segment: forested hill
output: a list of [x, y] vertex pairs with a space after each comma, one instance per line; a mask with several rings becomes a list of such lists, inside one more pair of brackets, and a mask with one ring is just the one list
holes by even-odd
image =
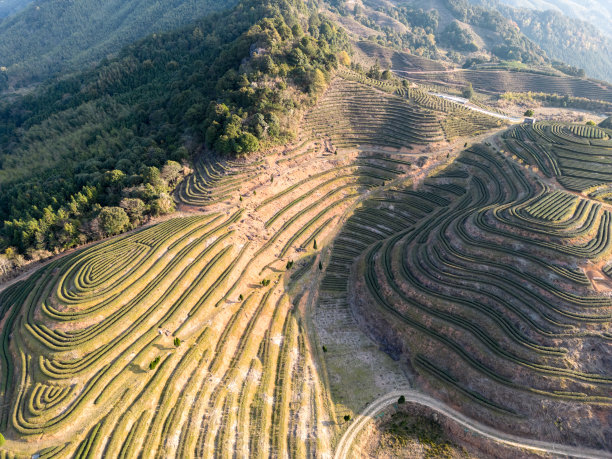
[[534, 9], [542, 11], [551, 10], [562, 13], [568, 17], [575, 18], [588, 22], [596, 26], [610, 38], [612, 38], [612, 8], [609, 0], [501, 0], [501, 2], [510, 6], [517, 8], [525, 8]]
[[[547, 10], [543, 11], [531, 9], [509, 7], [497, 0], [470, 0], [474, 4], [483, 5], [488, 8], [497, 10], [517, 24], [522, 33], [543, 49], [551, 59], [555, 59], [585, 70], [589, 76], [605, 80], [612, 81], [612, 40], [591, 24], [578, 19], [569, 17], [555, 10]], [[601, 11], [604, 15], [610, 12]], [[600, 8], [595, 6], [594, 11]]]
[[243, 0], [230, 11], [209, 16], [179, 31], [152, 36], [123, 50], [118, 57], [84, 73], [52, 83], [29, 95], [0, 107], [0, 222], [0, 249], [12, 246], [21, 253], [61, 250], [101, 236], [115, 233], [140, 224], [148, 216], [171, 211], [174, 204], [167, 194], [181, 174], [180, 161], [187, 158], [204, 143], [222, 154], [245, 154], [290, 139], [296, 127], [299, 110], [305, 108], [326, 86], [337, 59], [348, 46], [347, 35], [300, 0]]
[[[76, 1], [56, 0], [39, 0], [29, 4], [26, 8], [0, 22], [0, 67], [6, 67], [10, 81], [18, 85], [40, 80], [52, 74], [68, 70], [73, 71], [118, 51], [124, 46], [152, 33], [171, 30], [186, 24], [213, 11], [232, 7], [237, 0], [80, 0]], [[12, 4], [17, 3], [13, 0], [4, 0]]]

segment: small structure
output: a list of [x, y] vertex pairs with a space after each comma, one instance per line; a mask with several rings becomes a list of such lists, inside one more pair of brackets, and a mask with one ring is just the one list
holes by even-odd
[[536, 118], [534, 117], [525, 117], [524, 119], [524, 123], [526, 124], [530, 124], [532, 125], [536, 123]]

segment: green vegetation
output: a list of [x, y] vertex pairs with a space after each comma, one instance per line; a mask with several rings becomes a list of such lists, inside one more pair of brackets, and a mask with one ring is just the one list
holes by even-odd
[[[564, 412], [611, 407], [612, 375], [594, 349], [608, 344], [611, 299], [592, 290], [593, 271], [610, 276], [612, 214], [601, 201], [612, 202], [611, 133], [605, 126], [546, 122], [512, 127], [496, 143], [502, 151], [475, 144], [450, 164], [449, 139], [471, 146], [465, 137], [503, 126], [502, 121], [433, 95], [438, 88], [415, 87], [376, 64], [364, 72], [342, 29], [317, 11], [320, 6], [292, 0], [242, 1], [231, 10], [199, 20], [178, 31], [148, 37], [93, 69], [54, 81], [2, 105], [0, 192], [1, 241], [0, 274], [11, 264], [106, 236], [117, 236], [61, 256], [0, 291], [0, 407], [0, 431], [9, 433], [23, 455], [94, 457], [282, 457], [331, 456], [334, 443], [358, 411], [352, 401], [333, 399], [337, 375], [319, 373], [342, 354], [354, 359], [344, 370], [368, 389], [348, 385], [348, 391], [381, 393], [369, 378], [395, 383], [410, 350], [409, 365], [419, 387], [469, 408], [472, 415], [530, 428], [545, 419], [560, 419]], [[450, 454], [439, 425], [420, 420], [412, 425], [397, 417], [390, 426], [393, 439], [418, 438], [432, 457]], [[303, 329], [317, 320], [348, 329], [364, 322], [380, 347], [367, 338], [368, 358], [356, 358], [354, 334]], [[458, 80], [454, 94], [490, 72], [470, 69], [447, 73]], [[411, 33], [437, 17], [405, 8], [396, 17], [411, 23]], [[476, 8], [463, 12], [469, 22], [507, 27]], [[605, 86], [572, 78], [572, 87], [606, 95]], [[137, 229], [152, 217], [173, 212], [178, 202], [183, 215]], [[522, 63], [504, 73], [512, 85]], [[47, 449], [37, 452], [33, 439], [46, 441]], [[520, 51], [523, 37], [507, 32]], [[576, 194], [548, 185], [553, 180]], [[550, 401], [545, 410], [531, 410]]]
[[492, 53], [499, 58], [505, 60], [514, 60], [531, 64], [541, 64], [547, 62], [548, 59], [543, 51], [520, 32], [510, 20], [498, 12], [481, 6], [476, 6], [471, 4], [466, 0], [444, 0], [444, 3], [453, 14], [456, 19], [467, 24], [496, 32], [501, 37], [502, 42], [491, 49]]
[[[325, 87], [331, 70], [336, 66], [336, 53], [348, 47], [345, 35], [337, 27], [299, 3], [292, 4], [283, 0], [266, 3], [244, 1], [228, 12], [205, 18], [180, 31], [152, 36], [122, 51], [118, 57], [82, 74], [45, 85], [33, 94], [0, 106], [3, 127], [0, 131], [0, 221], [7, 222], [0, 229], [0, 248], [16, 247], [20, 253], [34, 258], [34, 251], [57, 251], [98, 237], [98, 231], [118, 232], [116, 227], [98, 230], [100, 207], [123, 207], [134, 226], [151, 216], [169, 212], [174, 208], [169, 193], [182, 176], [176, 173], [177, 163], [190, 158], [190, 151], [200, 140], [223, 154], [245, 154], [291, 138], [296, 128], [294, 110], [308, 105]], [[125, 229], [123, 217], [118, 228]]]
[[471, 83], [469, 83], [467, 87], [462, 90], [462, 96], [467, 99], [472, 99], [474, 96], [474, 92], [473, 87]]
[[401, 412], [391, 414], [391, 418], [383, 423], [380, 428], [383, 433], [378, 446], [378, 451], [395, 451], [401, 454], [403, 448], [409, 447], [411, 443], [417, 442], [424, 446], [424, 458], [448, 458], [455, 457], [452, 445], [447, 438], [440, 424], [429, 417], [420, 416], [416, 416]]
[[[608, 101], [594, 100], [590, 98], [582, 97], [571, 97], [566, 94], [564, 95], [527, 91], [529, 92], [507, 92], [500, 94], [499, 99], [528, 104], [541, 104], [544, 106], [548, 106], [568, 108], [574, 108], [595, 111], [601, 111], [606, 112], [612, 110], [612, 101]], [[593, 94], [593, 97], [601, 97], [601, 94]], [[543, 86], [538, 85], [538, 89], [544, 89]], [[560, 87], [558, 90], [561, 91]]]
[[554, 75], [547, 71], [542, 71], [531, 68], [523, 69], [507, 69], [503, 67], [487, 67], [483, 65], [453, 73], [422, 73], [409, 75], [410, 79], [427, 85], [431, 79], [456, 86], [472, 83], [474, 88], [478, 91], [495, 94], [525, 97], [521, 93], [530, 93], [534, 98], [544, 101], [554, 106], [574, 106], [585, 109], [609, 111], [612, 106], [612, 85], [602, 82], [592, 80]]
[[478, 47], [476, 44], [473, 36], [468, 29], [464, 28], [456, 21], [452, 21], [442, 32], [439, 38], [441, 44], [448, 48], [458, 50], [456, 51], [473, 52], [478, 51]]
[[529, 117], [533, 117], [534, 115], [534, 111], [531, 109], [529, 109], [524, 112], [524, 116]]
[[[553, 9], [545, 11], [538, 11], [526, 8], [513, 8], [505, 6], [494, 0], [478, 0], [482, 3], [493, 9], [499, 10], [502, 14], [516, 23], [523, 34], [539, 46], [553, 60], [553, 66], [557, 69], [572, 76], [583, 77], [587, 74], [595, 78], [612, 81], [612, 41], [589, 23], [569, 17]], [[590, 6], [595, 12], [597, 7]], [[557, 62], [562, 61], [568, 64]]]
[[0, 5], [0, 19], [11, 15], [27, 6], [32, 0], [4, 0]]
[[149, 368], [150, 370], [154, 370], [157, 366], [159, 363], [161, 359], [159, 356], [156, 356], [149, 364]]
[[399, 6], [377, 5], [376, 9], [404, 25], [404, 31], [400, 32], [395, 28], [390, 27], [377, 21], [375, 16], [364, 10], [358, 5], [350, 13], [340, 2], [332, 1], [332, 10], [336, 9], [343, 15], [353, 14], [356, 21], [378, 32], [378, 35], [368, 37], [369, 41], [381, 45], [403, 50], [408, 49], [416, 55], [431, 58], [437, 57], [438, 53], [436, 46], [435, 34], [438, 27], [439, 15], [437, 11], [433, 10], [426, 11], [408, 6]]
[[[157, 1], [129, 0], [106, 0], [102, 2], [87, 0], [76, 3], [51, 0], [43, 3], [32, 2], [16, 14], [0, 23], [0, 62], [6, 67], [12, 84], [18, 87], [42, 80], [57, 73], [74, 71], [105, 58], [122, 47], [153, 33], [165, 32], [188, 24], [197, 18], [218, 10], [232, 7], [236, 2], [181, 0]], [[0, 2], [0, 18], [3, 9], [11, 7]]]
[[[451, 170], [426, 181], [432, 204], [440, 209], [430, 218], [424, 217], [405, 229], [393, 229], [391, 214], [399, 223], [398, 200], [393, 201], [393, 213], [380, 202], [373, 202], [373, 214], [384, 212], [389, 216], [370, 221], [385, 221], [390, 231], [364, 240], [363, 247], [370, 247], [364, 258], [364, 274], [368, 292], [397, 328], [397, 320], [412, 330], [402, 335], [417, 357], [412, 361], [421, 374], [495, 412], [509, 416], [529, 410], [529, 400], [540, 397], [606, 405], [612, 402], [606, 392], [612, 377], [597, 366], [584, 365], [577, 369], [567, 369], [564, 363], [566, 348], [558, 343], [577, 338], [587, 329], [605, 327], [611, 319], [609, 298], [585, 292], [581, 286], [590, 285], [582, 272], [569, 268], [584, 259], [599, 260], [609, 255], [612, 245], [609, 235], [610, 214], [597, 204], [564, 192], [550, 192], [544, 184], [529, 182], [515, 163], [481, 146], [474, 146], [462, 154]], [[577, 162], [558, 157], [559, 179], [566, 187], [587, 186], [591, 175], [606, 174], [594, 162], [605, 150], [592, 146], [583, 147], [582, 138], [598, 138], [589, 126], [538, 123], [532, 127], [521, 125], [508, 132], [511, 138], [524, 134], [524, 140], [514, 142], [509, 150], [531, 165], [545, 165], [557, 155], [574, 155], [592, 149], [593, 159]], [[505, 393], [531, 394], [502, 404], [495, 400], [502, 386]], [[492, 236], [498, 240], [519, 241], [529, 248], [516, 249], [512, 244], [490, 243]], [[487, 377], [488, 384], [471, 385], [469, 374]], [[571, 163], [586, 178], [578, 179], [575, 172], [563, 172]], [[476, 348], [482, 345], [497, 358], [491, 360]], [[573, 153], [561, 149], [560, 142], [572, 142]], [[584, 244], [575, 241], [589, 233], [593, 239]], [[468, 221], [477, 228], [478, 234], [466, 227]], [[561, 289], [558, 282], [565, 282], [574, 287]], [[518, 375], [518, 367], [530, 375], [524, 378]], [[414, 207], [413, 197], [402, 205]], [[567, 389], [566, 382], [572, 380], [572, 390]], [[482, 327], [485, 316], [491, 325]], [[480, 343], [468, 348], [465, 342]], [[336, 259], [332, 252], [331, 270]]]

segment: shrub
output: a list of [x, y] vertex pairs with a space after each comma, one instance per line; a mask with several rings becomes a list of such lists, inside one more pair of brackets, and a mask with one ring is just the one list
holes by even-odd
[[533, 117], [534, 115], [534, 111], [531, 109], [529, 109], [524, 112], [524, 116], [529, 117]]
[[241, 293], [239, 296], [239, 301], [243, 301], [244, 299], [243, 295]]
[[590, 120], [586, 122], [586, 125], [590, 126], [594, 126], [597, 124], [594, 121]]
[[159, 356], [154, 359], [154, 360], [150, 362], [149, 367], [150, 370], [154, 370], [160, 362], [161, 358]]
[[344, 415], [344, 421], [347, 422], [351, 420], [351, 416], [348, 414], [346, 415]]
[[313, 249], [316, 250], [318, 249], [317, 242], [315, 238], [313, 245]]
[[179, 347], [181, 343], [181, 341], [179, 337], [175, 337], [174, 340], [174, 345], [175, 347]]
[[175, 203], [171, 196], [167, 193], [160, 193], [159, 198], [155, 199], [152, 203], [152, 211], [154, 215], [163, 215], [174, 212], [175, 208]]
[[323, 266], [321, 261], [319, 261], [319, 270], [323, 270]]
[[405, 397], [406, 396], [402, 395], [398, 398], [398, 404], [404, 404], [406, 401]]
[[261, 285], [265, 287], [269, 285], [270, 284], [270, 280], [268, 279], [264, 279], [261, 281]]
[[127, 214], [123, 208], [119, 207], [105, 207], [101, 209], [99, 216], [100, 223], [103, 230], [107, 235], [115, 235], [120, 233], [126, 229], [130, 222]]
[[472, 83], [469, 83], [468, 86], [465, 87], [462, 92], [462, 96], [467, 99], [471, 99], [474, 95], [474, 91], [473, 88]]
[[288, 261], [286, 267], [287, 270], [290, 270], [293, 266], [294, 262], [292, 261]]
[[322, 349], [325, 354], [327, 351], [327, 349], [325, 345], [324, 346], [323, 344]]
[[349, 56], [347, 52], [343, 50], [338, 55], [338, 61], [341, 65], [348, 66], [350, 65], [351, 61]]
[[5, 440], [4, 436], [0, 433], [0, 447], [4, 446]]

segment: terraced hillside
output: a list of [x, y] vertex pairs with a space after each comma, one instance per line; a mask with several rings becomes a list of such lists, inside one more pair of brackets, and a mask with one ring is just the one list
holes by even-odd
[[393, 148], [410, 148], [415, 145], [421, 145], [453, 139], [460, 136], [474, 135], [502, 126], [502, 121], [468, 109], [456, 103], [431, 95], [419, 88], [408, 88], [389, 82], [370, 79], [344, 68], [315, 109], [307, 114], [305, 127], [315, 135], [322, 134], [331, 139], [338, 147], [352, 147], [360, 145], [375, 145]]
[[454, 72], [431, 72], [401, 73], [402, 76], [418, 82], [428, 83], [433, 82], [461, 87], [471, 82], [475, 89], [484, 93], [497, 94], [508, 92], [530, 92], [556, 94], [602, 101], [612, 102], [612, 87], [607, 83], [586, 79], [554, 76], [535, 73], [498, 70], [480, 70], [458, 69]]
[[[350, 303], [369, 330], [416, 375], [417, 386], [471, 415], [521, 435], [610, 449], [610, 424], [600, 421], [611, 416], [611, 346], [612, 301], [607, 294], [612, 287], [604, 272], [611, 254], [610, 229], [611, 209], [596, 201], [554, 187], [534, 168], [522, 165], [491, 147], [475, 146], [462, 153], [452, 166], [428, 179], [418, 191], [398, 188], [366, 203], [362, 211], [350, 218], [334, 244], [331, 264], [321, 285], [326, 304]], [[352, 276], [350, 269], [357, 256], [360, 260]], [[550, 129], [567, 129], [555, 124]]]
[[611, 154], [612, 144], [612, 131], [608, 129], [592, 126], [539, 122], [532, 127], [524, 125], [515, 127], [504, 134], [504, 143], [507, 151], [515, 155], [527, 164], [538, 167], [546, 178], [554, 178], [567, 189], [580, 192], [587, 191], [595, 194], [598, 188], [605, 188], [612, 180], [612, 158]]
[[[333, 140], [355, 141], [346, 132], [327, 138], [313, 121], [335, 94], [353, 83], [342, 80], [331, 88], [325, 102], [311, 114], [303, 138], [294, 147], [247, 161], [230, 161], [208, 156], [195, 162], [195, 173], [181, 184], [176, 194], [183, 216], [90, 247], [51, 262], [27, 278], [0, 291], [0, 324], [2, 347], [0, 351], [0, 430], [8, 440], [0, 457], [113, 457], [208, 457], [212, 455], [249, 457], [322, 456], [331, 454], [342, 420], [330, 393], [304, 318], [316, 299], [316, 287], [322, 268], [318, 252], [360, 200], [422, 172], [413, 162], [430, 167], [445, 159], [451, 145], [445, 142], [438, 114], [415, 103], [365, 86], [361, 90], [373, 98], [367, 110], [380, 113], [378, 128], [363, 132], [370, 148], [339, 150]], [[343, 99], [337, 109], [345, 125], [358, 126], [359, 121]], [[407, 123], [395, 124], [394, 110], [405, 110]], [[433, 156], [427, 148], [435, 142], [442, 149]], [[379, 128], [387, 134], [383, 137], [376, 135]]]
[[[604, 291], [609, 283], [597, 279], [610, 253], [608, 205], [559, 189], [544, 177], [547, 155], [528, 169], [506, 155], [475, 145], [453, 162], [464, 135], [499, 127], [499, 121], [413, 89], [371, 80], [343, 70], [305, 120], [302, 136], [293, 146], [248, 160], [229, 160], [206, 155], [195, 161], [195, 173], [176, 190], [181, 216], [86, 248], [50, 263], [19, 282], [0, 290], [0, 430], [7, 440], [0, 457], [206, 457], [315, 457], [331, 455], [350, 415], [385, 389], [407, 384], [412, 377], [389, 357], [407, 359], [420, 387], [448, 401], [463, 400], [468, 414], [527, 430], [552, 416], [567, 433], [562, 410], [573, 410], [581, 417], [570, 440], [582, 442], [585, 428], [607, 438], [598, 417], [609, 415], [609, 298], [592, 292], [591, 279]], [[549, 149], [570, 145], [607, 148], [608, 130], [539, 124], [510, 130], [499, 150], [516, 148], [515, 156], [529, 163], [528, 148]], [[360, 330], [352, 308], [382, 342], [386, 354]], [[531, 415], [526, 408], [545, 404], [544, 414]], [[587, 274], [578, 269], [591, 260]]]

